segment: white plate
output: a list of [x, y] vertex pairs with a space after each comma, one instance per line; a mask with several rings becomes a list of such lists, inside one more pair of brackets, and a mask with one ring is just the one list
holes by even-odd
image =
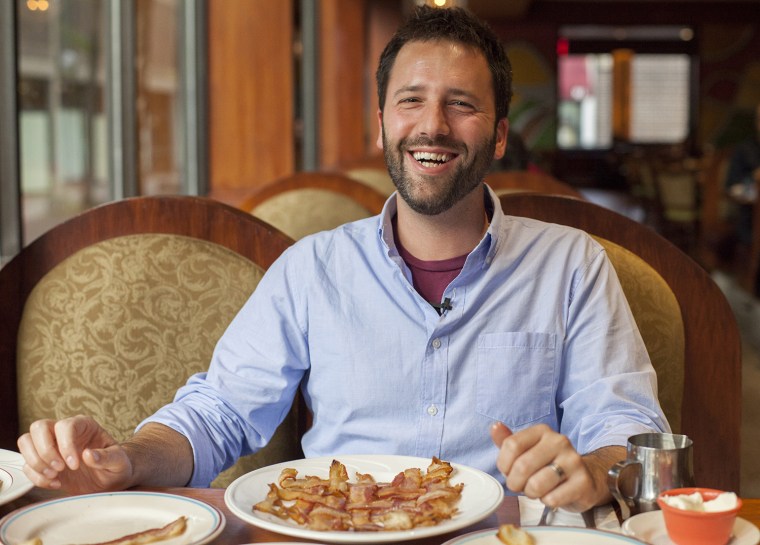
[[128, 491], [74, 496], [33, 504], [10, 513], [0, 521], [0, 541], [7, 545], [15, 545], [38, 536], [47, 545], [60, 545], [77, 541], [87, 543], [110, 540], [122, 536], [166, 525], [182, 515], [188, 517], [187, 529], [182, 535], [162, 542], [166, 545], [201, 545], [209, 542], [221, 532], [226, 522], [224, 515], [216, 508], [204, 502], [183, 496], [150, 492]]
[[366, 532], [339, 531], [329, 532], [310, 530], [288, 520], [282, 520], [272, 515], [252, 510], [253, 505], [266, 498], [269, 483], [277, 483], [283, 468], [295, 468], [300, 476], [309, 475], [327, 478], [332, 459], [336, 459], [345, 465], [352, 481], [356, 472], [371, 474], [379, 482], [390, 482], [400, 471], [415, 467], [425, 470], [431, 464], [431, 459], [401, 456], [381, 455], [342, 455], [338, 456], [304, 459], [268, 466], [239, 477], [225, 491], [225, 502], [231, 511], [246, 522], [270, 531], [295, 537], [333, 543], [371, 543], [400, 542], [443, 534], [474, 524], [492, 514], [503, 501], [504, 490], [501, 484], [491, 476], [481, 471], [454, 463], [450, 464], [454, 469], [450, 479], [452, 484], [465, 483], [458, 506], [459, 513], [452, 518], [435, 526], [418, 528], [406, 531]]
[[24, 463], [22, 455], [16, 452], [2, 449], [0, 449], [0, 505], [7, 503], [21, 496], [34, 487], [32, 483], [21, 470]]
[[[673, 545], [667, 534], [662, 512], [660, 510], [638, 514], [623, 522], [622, 529], [624, 533], [648, 542], [652, 545]], [[755, 525], [740, 517], [736, 518], [733, 533], [735, 539], [731, 541], [731, 545], [756, 545], [760, 540], [760, 531]]]
[[[630, 544], [640, 545], [644, 543], [635, 538], [603, 530], [584, 528], [552, 526], [523, 526], [522, 528], [529, 532], [534, 539], [536, 545], [611, 545]], [[504, 545], [496, 536], [497, 528], [477, 531], [448, 540], [442, 545]]]

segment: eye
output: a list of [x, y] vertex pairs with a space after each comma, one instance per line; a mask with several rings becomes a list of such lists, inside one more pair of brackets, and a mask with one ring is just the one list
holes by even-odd
[[474, 106], [471, 104], [467, 102], [460, 100], [452, 100], [449, 104], [459, 110], [465, 110], [469, 111], [474, 110]]
[[396, 107], [400, 110], [415, 110], [419, 108], [422, 104], [422, 100], [418, 97], [414, 96], [399, 98]]

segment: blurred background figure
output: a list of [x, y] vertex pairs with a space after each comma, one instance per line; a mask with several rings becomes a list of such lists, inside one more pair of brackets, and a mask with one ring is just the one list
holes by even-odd
[[753, 203], [757, 198], [757, 189], [760, 182], [760, 103], [755, 110], [755, 131], [751, 136], [738, 144], [731, 157], [725, 180], [725, 187], [735, 205], [732, 214], [735, 220], [737, 241], [739, 244], [747, 246], [751, 243]]
[[492, 171], [513, 171], [538, 170], [538, 168], [532, 159], [531, 153], [520, 133], [510, 127], [507, 137], [507, 144], [506, 151], [503, 157], [494, 161], [492, 167]]

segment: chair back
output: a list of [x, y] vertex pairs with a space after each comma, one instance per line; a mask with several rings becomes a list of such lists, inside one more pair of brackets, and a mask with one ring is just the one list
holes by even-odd
[[585, 230], [603, 244], [617, 273], [657, 373], [660, 402], [674, 429], [694, 440], [694, 470], [698, 485], [738, 491], [740, 470], [741, 382], [741, 340], [736, 320], [724, 295], [714, 281], [696, 262], [653, 230], [620, 214], [587, 201], [551, 195], [529, 194], [509, 194], [499, 197], [505, 214], [532, 218]]
[[583, 195], [571, 185], [555, 178], [547, 173], [536, 171], [528, 171], [512, 170], [510, 171], [496, 171], [488, 173], [485, 178], [485, 182], [499, 195], [510, 193], [521, 193], [530, 192], [561, 195], [583, 199]]
[[342, 174], [322, 172], [301, 172], [279, 179], [256, 190], [241, 203], [241, 208], [276, 227], [295, 240], [319, 231], [332, 229], [345, 223], [368, 217], [380, 213], [387, 197], [378, 191]]
[[[293, 241], [251, 215], [214, 201], [192, 197], [142, 197], [110, 203], [90, 210], [48, 231], [18, 254], [0, 272], [0, 298], [4, 301], [0, 334], [0, 408], [8, 421], [1, 431], [0, 446], [12, 449], [18, 434], [39, 418], [57, 419], [82, 413], [94, 416], [118, 441], [129, 437], [138, 423], [170, 400], [190, 375], [207, 369], [216, 341], [252, 292], [266, 269]], [[234, 477], [258, 466], [301, 457], [298, 408], [297, 403], [267, 448], [237, 464], [218, 478], [214, 485], [224, 486]]]
[[344, 171], [345, 175], [373, 188], [388, 198], [396, 189], [396, 188], [386, 168], [356, 167]]

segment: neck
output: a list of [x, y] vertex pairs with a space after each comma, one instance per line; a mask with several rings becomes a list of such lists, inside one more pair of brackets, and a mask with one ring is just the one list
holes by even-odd
[[398, 196], [397, 227], [396, 234], [404, 248], [416, 258], [427, 261], [442, 260], [462, 256], [472, 251], [482, 238], [488, 225], [481, 185], [448, 211], [434, 216], [419, 214], [412, 209]]

